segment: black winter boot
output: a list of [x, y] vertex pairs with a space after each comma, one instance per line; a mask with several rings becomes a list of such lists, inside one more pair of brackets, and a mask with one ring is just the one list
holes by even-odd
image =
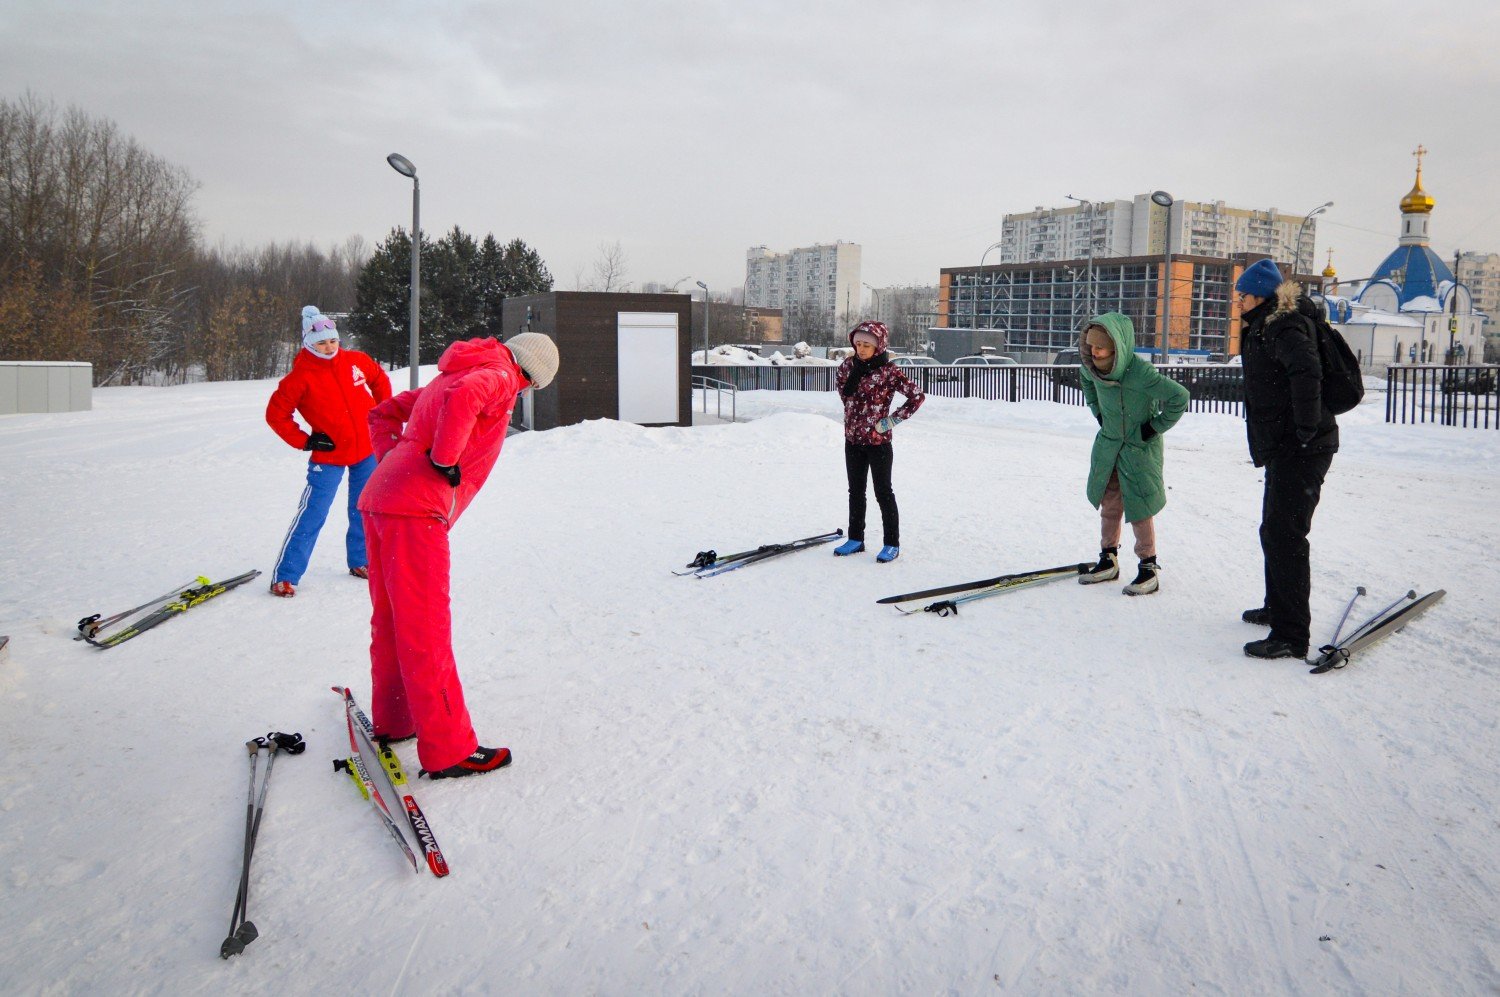
[[1271, 626], [1270, 612], [1268, 608], [1260, 607], [1261, 608], [1247, 609], [1242, 614], [1242, 621], [1257, 626]]
[[1292, 658], [1306, 658], [1308, 649], [1306, 645], [1296, 646], [1282, 639], [1269, 636], [1262, 640], [1248, 642], [1244, 646], [1244, 652], [1247, 656], [1263, 659]]

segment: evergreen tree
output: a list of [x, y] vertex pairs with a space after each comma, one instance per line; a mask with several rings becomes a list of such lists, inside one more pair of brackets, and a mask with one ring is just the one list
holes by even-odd
[[[501, 308], [506, 297], [550, 291], [554, 280], [539, 254], [517, 238], [502, 246], [491, 233], [478, 243], [457, 225], [434, 244], [423, 238], [421, 265], [421, 363], [434, 364], [448, 344], [459, 339], [501, 335]], [[409, 356], [409, 319], [410, 237], [398, 227], [381, 243], [359, 274], [350, 326], [362, 347], [390, 366], [405, 366]]]

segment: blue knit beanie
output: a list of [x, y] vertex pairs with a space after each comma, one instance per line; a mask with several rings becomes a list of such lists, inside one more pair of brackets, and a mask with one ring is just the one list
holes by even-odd
[[1260, 259], [1245, 269], [1235, 284], [1235, 290], [1261, 298], [1271, 298], [1283, 281], [1283, 276], [1275, 264], [1270, 259]]

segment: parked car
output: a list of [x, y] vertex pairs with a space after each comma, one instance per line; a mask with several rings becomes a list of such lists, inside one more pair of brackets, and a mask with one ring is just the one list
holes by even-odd
[[956, 380], [957, 376], [956, 372], [950, 370], [933, 358], [926, 356], [897, 356], [892, 359], [893, 363], [902, 368], [910, 377], [916, 373], [917, 368], [937, 368], [926, 375], [929, 380], [938, 381]]
[[951, 365], [956, 366], [1017, 366], [1017, 362], [1012, 357], [993, 355], [971, 355], [957, 358]]
[[1076, 348], [1067, 348], [1059, 351], [1054, 357], [1053, 366], [1058, 369], [1053, 371], [1053, 378], [1055, 383], [1071, 387], [1080, 387], [1080, 379], [1079, 368], [1081, 364], [1080, 350]]
[[1441, 389], [1443, 393], [1466, 392], [1476, 394], [1487, 394], [1495, 390], [1496, 382], [1495, 371], [1491, 369], [1460, 368], [1451, 370], [1444, 370], [1439, 375]]

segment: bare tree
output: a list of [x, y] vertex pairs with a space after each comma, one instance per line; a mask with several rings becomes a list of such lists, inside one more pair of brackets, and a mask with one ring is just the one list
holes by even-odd
[[601, 243], [598, 248], [598, 253], [592, 265], [593, 278], [586, 290], [605, 292], [624, 292], [630, 290], [630, 283], [625, 279], [627, 271], [627, 257], [620, 243], [617, 241], [612, 243]]

